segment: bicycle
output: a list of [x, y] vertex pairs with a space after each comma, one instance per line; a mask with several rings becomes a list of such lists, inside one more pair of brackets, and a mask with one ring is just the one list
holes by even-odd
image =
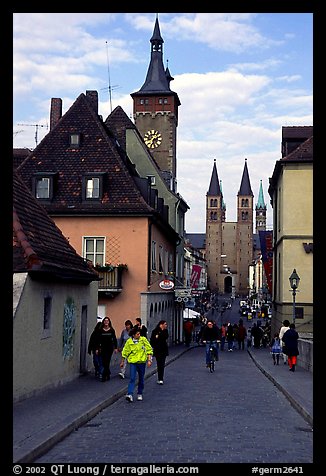
[[215, 371], [215, 361], [219, 360], [218, 359], [217, 350], [217, 341], [207, 341], [209, 342], [203, 341], [206, 345], [209, 344], [209, 363], [207, 364], [211, 373]]

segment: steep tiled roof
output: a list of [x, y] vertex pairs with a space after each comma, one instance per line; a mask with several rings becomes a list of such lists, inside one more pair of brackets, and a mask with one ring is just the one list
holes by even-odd
[[[31, 188], [34, 174], [44, 172], [56, 173], [58, 178], [53, 200], [45, 205], [50, 215], [54, 213], [65, 214], [94, 213], [110, 215], [137, 214], [147, 215], [152, 213], [153, 209], [147, 204], [135, 182], [137, 175], [126, 155], [114, 136], [101, 120], [88, 97], [82, 92], [70, 108], [21, 165], [18, 169], [25, 183]], [[98, 201], [82, 201], [82, 178], [88, 173], [104, 173], [102, 198]], [[69, 141], [72, 133], [80, 134], [81, 142], [79, 147], [71, 147]]]
[[313, 135], [311, 137], [298, 146], [297, 148], [286, 156], [280, 159], [276, 162], [272, 176], [269, 180], [270, 184], [268, 191], [271, 197], [275, 186], [276, 186], [278, 178], [283, 166], [287, 166], [285, 165], [292, 162], [304, 162], [306, 163], [313, 162]]
[[312, 136], [300, 145], [292, 152], [282, 159], [281, 160], [286, 162], [291, 161], [300, 161], [313, 160], [313, 136]]
[[105, 123], [110, 130], [113, 134], [118, 140], [122, 148], [126, 151], [126, 132], [125, 134], [126, 129], [136, 129], [135, 125], [128, 117], [125, 112], [121, 107], [122, 106], [117, 106], [106, 119]]
[[25, 148], [14, 148], [13, 151], [13, 167], [14, 169], [18, 167], [22, 162], [29, 154], [31, 151], [31, 149]]
[[53, 279], [61, 279], [82, 282], [89, 282], [98, 280], [98, 276], [96, 272], [86, 264], [84, 260], [74, 249], [69, 243], [55, 223], [48, 215], [45, 210], [32, 195], [20, 178], [18, 174], [14, 170], [13, 175], [13, 272], [28, 272], [35, 276], [49, 276]]

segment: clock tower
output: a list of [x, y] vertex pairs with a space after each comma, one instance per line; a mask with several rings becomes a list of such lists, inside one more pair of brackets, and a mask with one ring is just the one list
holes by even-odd
[[143, 139], [164, 175], [169, 188], [176, 193], [176, 131], [178, 123], [178, 107], [181, 104], [177, 94], [170, 89], [170, 83], [173, 78], [170, 73], [168, 67], [164, 70], [163, 59], [163, 38], [161, 37], [158, 18], [156, 18], [153, 34], [150, 40], [151, 46], [151, 56], [146, 78], [144, 83], [140, 90], [131, 94], [133, 101], [133, 115], [135, 124]]

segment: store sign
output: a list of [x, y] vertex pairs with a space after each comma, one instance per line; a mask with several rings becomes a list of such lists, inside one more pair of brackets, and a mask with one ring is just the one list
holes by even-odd
[[170, 280], [166, 280], [166, 279], [159, 283], [160, 288], [164, 290], [170, 290], [174, 288], [174, 282]]

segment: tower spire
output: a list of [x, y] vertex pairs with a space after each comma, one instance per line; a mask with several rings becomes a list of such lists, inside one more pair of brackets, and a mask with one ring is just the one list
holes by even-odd
[[247, 160], [245, 157], [245, 163], [242, 178], [240, 188], [238, 194], [238, 195], [253, 196], [253, 193], [251, 188], [248, 170], [247, 165]]
[[210, 182], [209, 189], [207, 193], [208, 196], [219, 196], [221, 195], [221, 191], [220, 187], [219, 180], [217, 172], [216, 163], [216, 159], [214, 159], [214, 163], [212, 173]]
[[256, 209], [266, 209], [266, 205], [264, 201], [264, 198], [262, 184], [262, 180], [260, 180], [260, 184], [258, 200], [256, 205]]

